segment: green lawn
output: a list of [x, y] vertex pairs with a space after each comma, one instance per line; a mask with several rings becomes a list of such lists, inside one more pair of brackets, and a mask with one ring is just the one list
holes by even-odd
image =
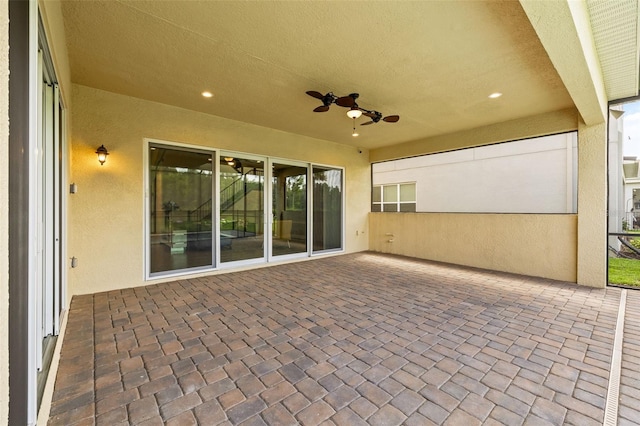
[[640, 286], [640, 260], [627, 259], [621, 258], [609, 258], [609, 283], [615, 285]]

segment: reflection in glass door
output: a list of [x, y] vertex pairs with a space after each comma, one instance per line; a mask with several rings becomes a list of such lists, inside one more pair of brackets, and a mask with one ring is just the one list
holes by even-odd
[[278, 163], [272, 163], [272, 214], [273, 214], [271, 250], [272, 256], [280, 256], [307, 252], [307, 177], [308, 167], [304, 167]]
[[152, 144], [149, 148], [150, 222], [149, 262], [151, 274], [155, 273], [193, 268], [211, 267], [213, 263], [212, 232], [213, 178], [211, 153], [201, 152]]
[[265, 212], [264, 171], [264, 161], [240, 157], [230, 154], [223, 153], [220, 157], [220, 192], [219, 196], [220, 230], [219, 239], [221, 263], [265, 258], [264, 235]]
[[343, 196], [343, 175], [341, 169], [330, 168], [318, 166], [313, 166], [313, 251], [316, 252], [341, 249], [343, 234], [342, 228], [343, 216], [342, 204]]

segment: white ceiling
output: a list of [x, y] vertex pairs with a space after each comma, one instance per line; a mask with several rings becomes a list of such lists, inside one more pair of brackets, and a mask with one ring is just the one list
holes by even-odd
[[[572, 107], [572, 101], [518, 1], [325, 2], [219, 1], [105, 1], [62, 1], [62, 8], [73, 82], [84, 85], [289, 132], [366, 148], [375, 148]], [[401, 121], [360, 127], [358, 139], [351, 136], [352, 121], [346, 115], [346, 109], [333, 105], [327, 113], [311, 112], [321, 102], [305, 94], [308, 89], [343, 96], [353, 92], [360, 92], [359, 105], [386, 115], [399, 114]], [[208, 89], [215, 95], [207, 100], [199, 94]], [[497, 91], [504, 96], [489, 100], [488, 95]]]
[[638, 0], [586, 0], [589, 13], [594, 42], [596, 46], [604, 79], [608, 100], [615, 100], [638, 95], [639, 75], [638, 27], [640, 18]]

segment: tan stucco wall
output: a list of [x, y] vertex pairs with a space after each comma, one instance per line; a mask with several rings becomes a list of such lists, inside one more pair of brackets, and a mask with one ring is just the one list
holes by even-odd
[[[148, 284], [143, 277], [144, 264], [143, 251], [144, 238], [143, 225], [143, 138], [149, 138], [317, 163], [345, 167], [346, 218], [345, 231], [347, 252], [362, 251], [368, 248], [367, 226], [370, 191], [370, 172], [368, 152], [359, 153], [356, 148], [290, 134], [283, 132], [85, 87], [73, 85], [73, 122], [71, 139], [72, 159], [70, 182], [78, 184], [78, 193], [69, 197], [69, 240], [68, 255], [78, 257], [78, 267], [68, 271], [69, 296]], [[95, 151], [102, 143], [111, 152], [104, 166], [99, 165]]]
[[579, 123], [578, 150], [579, 154], [578, 169], [579, 182], [578, 187], [578, 271], [577, 282], [582, 285], [597, 287], [602, 287], [606, 285], [607, 267], [606, 268], [607, 256], [606, 236], [607, 230], [607, 158], [606, 127], [605, 123], [589, 126]]
[[[399, 146], [372, 150], [370, 156], [373, 162], [403, 157], [419, 155], [568, 131], [578, 130], [578, 215], [551, 219], [556, 216], [516, 215], [483, 215], [461, 216], [453, 214], [443, 214], [422, 217], [414, 229], [422, 230], [427, 225], [437, 224], [448, 232], [456, 233], [461, 229], [457, 226], [464, 224], [463, 231], [472, 223], [472, 229], [492, 229], [500, 224], [500, 232], [515, 233], [533, 242], [539, 256], [523, 256], [502, 233], [486, 235], [480, 240], [471, 237], [474, 242], [491, 247], [482, 254], [456, 244], [435, 250], [430, 243], [408, 235], [408, 249], [401, 250], [402, 243], [396, 239], [392, 245], [397, 248], [392, 249], [379, 241], [380, 235], [376, 236], [375, 226], [379, 227], [383, 236], [398, 219], [391, 215], [371, 215], [370, 226], [372, 230], [370, 235], [371, 249], [395, 253], [448, 262], [571, 281], [585, 286], [602, 287], [606, 286], [606, 169], [606, 124], [587, 126], [582, 122], [576, 110], [570, 109], [526, 118], [475, 129], [404, 144]], [[558, 258], [552, 262], [548, 259], [546, 245], [555, 251], [556, 246], [562, 248]], [[575, 228], [575, 234], [567, 234], [567, 220], [572, 220]], [[504, 257], [497, 263], [491, 253], [500, 253]], [[533, 227], [529, 223], [533, 217], [541, 223]], [[477, 256], [472, 261], [468, 256]], [[566, 246], [572, 240], [572, 247]], [[522, 221], [524, 228], [517, 224]], [[572, 261], [566, 256], [573, 256]]]
[[501, 271], [573, 282], [576, 282], [576, 257], [577, 219], [575, 215], [470, 214], [440, 213], [370, 213], [370, 248], [375, 251]]
[[1, 0], [0, 5], [0, 142], [0, 280], [0, 425], [7, 424], [8, 420], [9, 383], [8, 370], [8, 248], [8, 150], [8, 105], [9, 101], [8, 94], [8, 70], [9, 66], [8, 49], [9, 45], [8, 12], [8, 4], [7, 0]]

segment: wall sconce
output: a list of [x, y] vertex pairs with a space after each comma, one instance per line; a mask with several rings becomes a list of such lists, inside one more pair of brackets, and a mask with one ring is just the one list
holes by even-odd
[[102, 166], [105, 163], [107, 155], [109, 155], [108, 150], [103, 146], [105, 145], [101, 145], [97, 150], [96, 153], [98, 156], [98, 160]]

